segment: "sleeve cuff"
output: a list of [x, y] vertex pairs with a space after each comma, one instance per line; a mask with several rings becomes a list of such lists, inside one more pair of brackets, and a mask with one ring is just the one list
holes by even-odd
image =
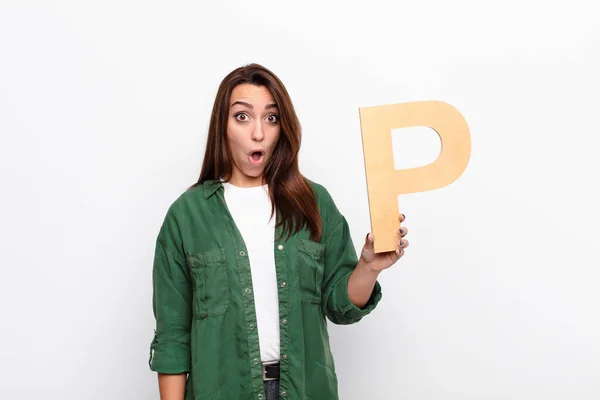
[[336, 294], [337, 296], [336, 302], [339, 306], [342, 314], [349, 323], [357, 322], [365, 316], [375, 309], [382, 296], [381, 286], [377, 280], [369, 299], [365, 306], [362, 308], [357, 307], [350, 299], [348, 293], [348, 283], [350, 275], [348, 277], [344, 279], [342, 284]]
[[167, 344], [159, 343], [156, 338], [152, 342], [150, 350], [149, 368], [153, 371], [165, 374], [180, 374], [189, 372], [191, 365], [189, 350], [189, 345], [178, 343]]

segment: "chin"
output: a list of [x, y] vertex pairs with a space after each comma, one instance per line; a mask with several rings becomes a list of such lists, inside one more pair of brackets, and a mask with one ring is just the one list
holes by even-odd
[[255, 171], [257, 170], [251, 171], [243, 171], [244, 175], [245, 175], [249, 178], [255, 179], [260, 177], [263, 173], [263, 172], [262, 168], [260, 171]]

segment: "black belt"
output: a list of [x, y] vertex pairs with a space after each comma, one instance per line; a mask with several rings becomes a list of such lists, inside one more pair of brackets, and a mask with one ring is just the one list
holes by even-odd
[[262, 373], [263, 381], [279, 380], [280, 376], [280, 366], [279, 362], [275, 362], [277, 363], [263, 363], [262, 366]]

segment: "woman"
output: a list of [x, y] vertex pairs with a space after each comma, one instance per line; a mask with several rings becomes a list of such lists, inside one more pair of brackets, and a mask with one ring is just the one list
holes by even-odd
[[150, 368], [158, 373], [161, 400], [218, 399], [338, 399], [337, 378], [328, 339], [326, 317], [335, 324], [354, 324], [374, 309], [381, 296], [378, 274], [401, 258], [407, 245], [406, 228], [399, 229], [398, 249], [394, 252], [374, 254], [372, 234], [368, 234], [359, 261], [350, 236], [348, 225], [324, 187], [303, 177], [298, 168], [301, 128], [288, 93], [280, 80], [266, 68], [253, 63], [235, 70], [225, 77], [218, 90], [210, 122], [207, 145], [199, 181], [171, 204], [158, 235], [153, 272], [153, 305], [156, 322], [155, 335], [151, 345]]

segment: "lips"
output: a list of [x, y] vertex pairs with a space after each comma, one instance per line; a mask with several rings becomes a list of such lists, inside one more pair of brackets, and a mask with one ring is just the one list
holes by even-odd
[[251, 163], [255, 165], [260, 164], [263, 160], [265, 155], [265, 151], [261, 149], [255, 149], [250, 151], [248, 156]]

